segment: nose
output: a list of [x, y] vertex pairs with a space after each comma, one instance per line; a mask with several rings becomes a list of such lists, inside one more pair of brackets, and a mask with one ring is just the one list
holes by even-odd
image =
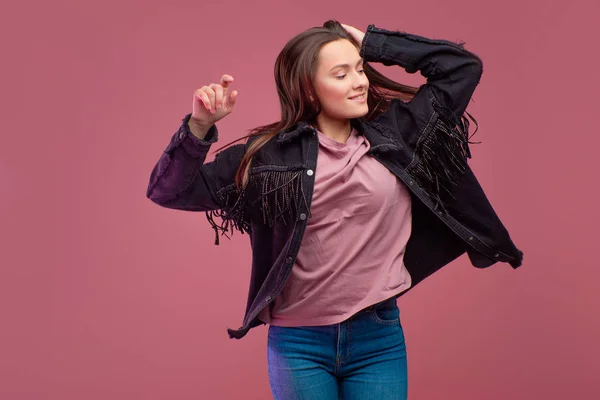
[[355, 89], [362, 87], [367, 87], [369, 83], [368, 79], [365, 73], [359, 73], [357, 72], [355, 76], [354, 85], [353, 85]]

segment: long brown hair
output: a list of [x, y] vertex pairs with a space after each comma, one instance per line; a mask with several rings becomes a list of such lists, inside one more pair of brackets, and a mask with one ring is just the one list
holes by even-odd
[[[216, 152], [242, 139], [257, 136], [259, 137], [249, 145], [236, 173], [235, 181], [238, 188], [246, 186], [248, 181], [250, 165], [253, 158], [261, 148], [281, 131], [292, 127], [301, 120], [306, 120], [311, 124], [315, 122], [320, 109], [312, 82], [316, 72], [319, 53], [321, 49], [325, 44], [342, 39], [348, 40], [355, 45], [358, 51], [361, 44], [356, 42], [337, 20], [329, 20], [320, 27], [313, 27], [293, 37], [284, 47], [279, 54], [275, 62], [274, 75], [281, 108], [281, 121], [251, 129], [249, 134], [233, 141], [216, 150]], [[365, 116], [360, 118], [366, 121], [372, 120], [388, 108], [391, 98], [406, 100], [412, 99], [417, 92], [419, 88], [398, 83], [382, 75], [365, 62], [363, 66], [365, 74], [369, 81], [367, 102], [370, 112]], [[310, 95], [316, 100], [310, 102]]]

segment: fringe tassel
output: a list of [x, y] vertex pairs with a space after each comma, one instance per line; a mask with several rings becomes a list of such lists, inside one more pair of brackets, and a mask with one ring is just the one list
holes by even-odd
[[[221, 234], [230, 239], [227, 233], [233, 234], [234, 229], [239, 230], [242, 234], [245, 232], [250, 233], [250, 223], [245, 214], [245, 201], [246, 191], [238, 191], [234, 185], [219, 195], [225, 204], [225, 208], [218, 210], [211, 210], [206, 212], [207, 219], [215, 231], [215, 245], [219, 245], [219, 230]], [[219, 225], [215, 222], [214, 217], [221, 217], [221, 224]]]
[[[408, 172], [413, 178], [426, 192], [434, 202], [436, 211], [439, 206], [444, 212], [448, 212], [443, 200], [443, 190], [453, 198], [452, 187], [457, 185], [459, 176], [463, 174], [468, 167], [467, 159], [472, 157], [468, 144], [476, 142], [469, 142], [469, 121], [464, 115], [459, 119], [451, 119], [446, 116], [451, 114], [445, 108], [443, 112], [439, 112], [438, 119], [428, 135], [422, 142], [418, 144], [415, 153], [417, 163], [409, 167]], [[434, 105], [439, 108], [443, 108], [440, 104]], [[465, 112], [469, 116], [477, 123], [471, 115]]]
[[[301, 206], [302, 200], [308, 210], [307, 200], [303, 190], [302, 183], [303, 170], [297, 171], [264, 171], [251, 174], [248, 185], [240, 191], [233, 185], [219, 195], [225, 204], [224, 209], [207, 211], [207, 219], [215, 231], [215, 245], [219, 245], [219, 231], [229, 239], [228, 233], [233, 234], [233, 230], [238, 230], [242, 233], [251, 231], [250, 214], [257, 209], [257, 204], [262, 215], [263, 222], [271, 227], [280, 221], [287, 225], [288, 221], [292, 222], [296, 220]], [[221, 225], [215, 222], [214, 217], [221, 217]]]
[[259, 197], [252, 202], [251, 206], [260, 201], [263, 218], [263, 223], [268, 224], [271, 228], [280, 218], [287, 226], [287, 215], [291, 222], [296, 221], [300, 207], [300, 201], [303, 200], [306, 206], [307, 202], [302, 187], [302, 170], [297, 171], [265, 171], [255, 174], [255, 182], [261, 185]]

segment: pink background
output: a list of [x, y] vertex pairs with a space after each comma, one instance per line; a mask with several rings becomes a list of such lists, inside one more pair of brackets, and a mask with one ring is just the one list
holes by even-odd
[[[150, 171], [186, 113], [191, 111], [192, 91], [229, 73], [236, 79], [232, 86], [240, 92], [235, 112], [218, 124], [223, 144], [245, 134], [250, 128], [277, 120], [279, 112], [273, 77], [273, 62], [285, 42], [298, 32], [332, 18], [365, 30], [368, 24], [454, 41], [461, 40], [484, 60], [484, 75], [468, 109], [480, 123], [471, 163], [496, 210], [525, 256], [524, 266], [516, 271], [504, 263], [483, 271], [472, 268], [464, 255], [398, 301], [407, 338], [410, 399], [600, 399], [598, 223], [599, 219], [598, 152], [600, 6], [597, 1], [516, 1], [436, 0], [424, 2], [222, 1], [126, 1], [82, 2], [60, 0], [3, 3], [0, 13], [1, 68], [0, 217], [0, 399], [269, 399], [266, 354], [266, 325], [256, 328], [240, 341], [227, 338], [226, 328], [241, 326], [250, 274], [248, 235], [238, 235], [216, 248], [205, 214], [161, 209], [144, 197]], [[396, 80], [417, 85], [425, 79], [376, 63], [376, 67]]]

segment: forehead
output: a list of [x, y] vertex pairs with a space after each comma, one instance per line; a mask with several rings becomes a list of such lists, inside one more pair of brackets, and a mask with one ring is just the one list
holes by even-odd
[[361, 58], [357, 49], [350, 41], [343, 39], [328, 43], [321, 48], [319, 55], [319, 68], [327, 71], [335, 65], [345, 63], [354, 66]]

